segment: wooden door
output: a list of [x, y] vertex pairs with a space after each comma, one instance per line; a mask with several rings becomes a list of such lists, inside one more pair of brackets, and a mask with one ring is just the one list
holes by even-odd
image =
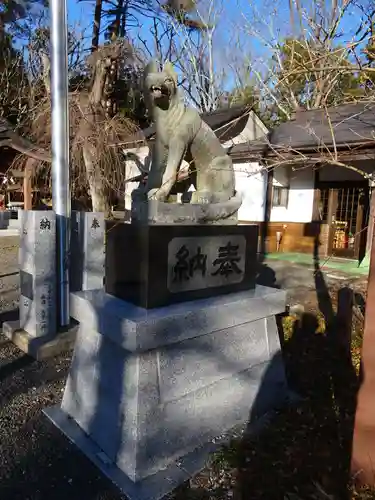
[[333, 188], [329, 187], [320, 187], [320, 194], [322, 218], [329, 226], [328, 255], [345, 258], [358, 259], [363, 243], [363, 233], [368, 205], [368, 188], [365, 183], [364, 185], [345, 185]]
[[330, 230], [331, 255], [345, 258], [358, 259], [361, 239], [361, 231], [363, 227], [364, 217], [364, 189], [357, 187], [345, 187], [332, 190], [332, 212]]

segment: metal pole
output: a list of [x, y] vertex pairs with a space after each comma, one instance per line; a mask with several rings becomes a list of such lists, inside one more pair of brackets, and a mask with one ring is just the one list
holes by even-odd
[[71, 207], [69, 183], [69, 122], [68, 99], [68, 68], [67, 29], [67, 11], [66, 0], [50, 0], [51, 31], [51, 81], [52, 117], [52, 188], [53, 208], [56, 214], [57, 234], [57, 294], [58, 302], [57, 306], [59, 326], [66, 326], [70, 323], [69, 302], [69, 263], [70, 215]]

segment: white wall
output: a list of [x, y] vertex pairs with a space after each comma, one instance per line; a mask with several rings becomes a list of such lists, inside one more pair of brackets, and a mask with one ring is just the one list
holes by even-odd
[[302, 168], [293, 172], [290, 167], [278, 167], [274, 173], [274, 185], [279, 186], [289, 186], [289, 198], [287, 207], [272, 207], [270, 219], [271, 222], [311, 222], [313, 213], [314, 191], [314, 174], [312, 168]]
[[[149, 152], [148, 146], [143, 146], [141, 147], [124, 150], [125, 154], [135, 155], [138, 159], [139, 162], [143, 165], [145, 165]], [[141, 173], [136, 161], [130, 159], [126, 159], [125, 170], [126, 168], [126, 179], [134, 177]], [[137, 182], [130, 182], [125, 185], [125, 209], [131, 210], [131, 192], [140, 184]]]
[[[149, 146], [143, 146], [136, 148], [128, 149], [124, 150], [124, 153], [129, 156], [133, 155], [138, 158], [138, 163], [142, 164], [144, 170], [147, 170], [147, 166], [149, 153]], [[137, 164], [137, 161], [130, 159], [126, 159], [126, 179], [134, 177], [142, 173]], [[139, 183], [137, 182], [130, 182], [125, 185], [125, 209], [131, 210], [131, 194], [134, 189], [138, 187]], [[181, 169], [188, 169], [189, 165], [184, 159], [181, 166]]]
[[[278, 167], [274, 172], [274, 185], [279, 186], [290, 186], [288, 205], [287, 207], [272, 207], [271, 214], [270, 220], [273, 222], [309, 222], [312, 220], [314, 196], [314, 173], [312, 167], [301, 167], [294, 171], [288, 166], [283, 167]], [[358, 173], [346, 168], [332, 165], [324, 165], [319, 170], [319, 181], [357, 181], [364, 180], [364, 177]], [[371, 173], [375, 171], [375, 161], [371, 160], [365, 160], [357, 162], [352, 162], [353, 166], [367, 173]]]
[[240, 221], [248, 221], [259, 222], [264, 221], [267, 180], [267, 176], [265, 172], [258, 163], [254, 162], [255, 163], [235, 163], [234, 165], [236, 184], [236, 190], [242, 193], [243, 201], [238, 213], [238, 217]]

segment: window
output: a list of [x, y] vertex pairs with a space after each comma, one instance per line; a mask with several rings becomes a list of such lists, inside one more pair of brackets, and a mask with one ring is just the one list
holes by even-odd
[[283, 207], [287, 208], [288, 202], [289, 188], [287, 187], [273, 186], [272, 206], [275, 207]]

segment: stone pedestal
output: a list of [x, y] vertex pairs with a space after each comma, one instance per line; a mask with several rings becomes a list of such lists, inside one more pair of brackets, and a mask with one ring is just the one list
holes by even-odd
[[96, 289], [103, 287], [104, 283], [105, 249], [105, 225], [104, 214], [100, 213], [73, 211], [71, 216], [70, 273], [70, 290], [73, 291]]
[[38, 359], [55, 355], [59, 352], [70, 349], [74, 341], [75, 329], [69, 328], [62, 332], [57, 333], [56, 294], [56, 217], [54, 211], [23, 211], [19, 210], [20, 224], [20, 247], [19, 251], [20, 285], [19, 321], [3, 323], [3, 333], [15, 343], [21, 350]]
[[219, 199], [217, 203], [171, 203], [154, 200], [143, 200], [142, 192], [138, 195], [134, 192], [132, 204], [131, 217], [133, 223], [148, 225], [172, 225], [176, 224], [183, 225], [201, 224], [205, 225], [209, 224], [222, 226], [225, 225], [237, 225], [238, 221], [238, 210], [242, 203], [242, 196], [238, 192], [230, 200], [220, 201]]
[[140, 226], [113, 221], [107, 223], [105, 289], [109, 294], [144, 308], [160, 307], [174, 303], [209, 297], [255, 288], [257, 266], [258, 225], [228, 226], [193, 225], [189, 226], [172, 225], [154, 226]]
[[286, 295], [284, 291], [259, 286], [252, 290], [176, 304], [147, 311], [109, 295], [102, 290], [71, 293], [71, 314], [80, 324], [73, 360], [61, 407], [51, 408], [45, 412], [55, 423], [131, 500], [155, 500], [161, 498], [202, 468], [212, 448], [212, 440], [237, 425], [252, 425], [261, 414], [286, 401], [287, 389], [275, 316], [285, 310]]

